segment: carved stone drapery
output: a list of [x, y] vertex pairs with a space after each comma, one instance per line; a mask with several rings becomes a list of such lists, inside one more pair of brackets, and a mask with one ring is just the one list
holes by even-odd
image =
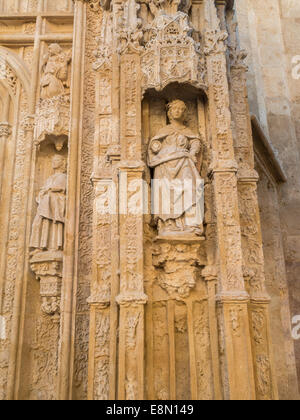
[[38, 208], [32, 227], [30, 242], [30, 248], [32, 249], [30, 261], [31, 268], [40, 282], [40, 294], [42, 298], [41, 310], [48, 315], [60, 314], [60, 301], [62, 270], [64, 239], [64, 232], [66, 197], [66, 164], [65, 159], [60, 155], [55, 155], [52, 160], [52, 163], [55, 173], [47, 179], [37, 198]]

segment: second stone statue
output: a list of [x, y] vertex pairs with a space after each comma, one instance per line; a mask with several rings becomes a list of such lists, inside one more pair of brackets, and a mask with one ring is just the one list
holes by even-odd
[[150, 141], [148, 151], [148, 163], [149, 167], [154, 169], [154, 173], [152, 187], [152, 209], [158, 228], [159, 235], [172, 234], [190, 234], [203, 235], [204, 195], [204, 182], [201, 178], [199, 172], [196, 167], [197, 157], [201, 149], [201, 143], [199, 134], [194, 132], [186, 125], [187, 107], [183, 101], [176, 99], [167, 105], [169, 124], [162, 128]]

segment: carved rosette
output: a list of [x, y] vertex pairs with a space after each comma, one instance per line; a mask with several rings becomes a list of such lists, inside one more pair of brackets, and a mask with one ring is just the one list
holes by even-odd
[[170, 298], [187, 298], [190, 294], [191, 290], [195, 288], [199, 270], [199, 267], [204, 266], [206, 263], [202, 245], [205, 238], [193, 239], [187, 239], [181, 238], [177, 240], [170, 238], [157, 238], [154, 245], [153, 254], [153, 263], [157, 270], [157, 281], [161, 288], [167, 292]]
[[62, 279], [62, 269], [63, 255], [62, 251], [42, 251], [33, 255], [30, 260], [30, 265], [32, 270], [35, 274], [40, 283], [41, 309], [43, 313], [53, 316], [54, 315], [58, 316], [60, 313], [61, 289]]
[[149, 39], [141, 56], [142, 85], [144, 91], [149, 88], [162, 89], [170, 83], [175, 82], [187, 82], [201, 88], [206, 89], [205, 76], [205, 62], [203, 54], [201, 52], [201, 46], [191, 36], [193, 30], [189, 23], [189, 18], [187, 14], [178, 11], [175, 16], [170, 16], [163, 14], [158, 15], [152, 24], [148, 34]]

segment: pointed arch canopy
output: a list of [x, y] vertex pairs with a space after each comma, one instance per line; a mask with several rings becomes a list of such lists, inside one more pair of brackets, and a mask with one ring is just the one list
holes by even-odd
[[15, 74], [20, 81], [28, 97], [30, 96], [30, 73], [24, 61], [14, 52], [2, 46], [0, 46], [0, 59], [5, 60], [5, 61]]

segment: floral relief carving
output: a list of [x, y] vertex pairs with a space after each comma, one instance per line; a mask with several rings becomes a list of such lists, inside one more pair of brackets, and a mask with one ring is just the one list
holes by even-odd
[[190, 243], [185, 243], [183, 239], [178, 243], [168, 243], [168, 241], [160, 241], [155, 244], [153, 250], [153, 263], [157, 270], [157, 283], [167, 292], [170, 297], [174, 297], [187, 298], [194, 287], [195, 287], [198, 275], [198, 267], [205, 264], [205, 260], [199, 250], [199, 243], [192, 244]]

